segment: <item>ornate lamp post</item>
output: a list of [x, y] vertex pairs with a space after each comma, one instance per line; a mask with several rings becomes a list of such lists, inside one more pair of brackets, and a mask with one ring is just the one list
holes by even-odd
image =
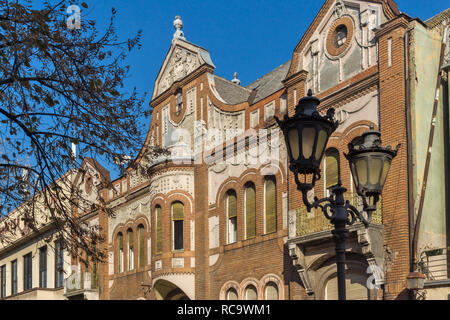
[[355, 145], [349, 144], [349, 153], [345, 155], [349, 163], [357, 193], [363, 200], [364, 209], [367, 213], [367, 219], [352, 205], [344, 199], [344, 193], [348, 190], [341, 185], [341, 181], [335, 186], [331, 188], [331, 195], [322, 199], [314, 198], [314, 202], [310, 203], [307, 195], [310, 190], [314, 188], [315, 182], [320, 179], [320, 164], [329, 138], [339, 125], [334, 119], [334, 109], [329, 109], [325, 116], [321, 116], [316, 110], [321, 101], [313, 96], [310, 89], [307, 96], [301, 99], [296, 107], [294, 116], [290, 118], [286, 115], [282, 121], [275, 117], [284, 135], [288, 152], [290, 170], [294, 173], [297, 188], [302, 194], [303, 201], [309, 213], [312, 208], [321, 208], [325, 216], [334, 226], [333, 234], [336, 246], [337, 273], [338, 281], [338, 292], [339, 300], [346, 300], [345, 279], [345, 243], [348, 231], [345, 225], [351, 225], [359, 219], [367, 228], [371, 219], [372, 212], [376, 210], [376, 205], [382, 192], [392, 160], [396, 155], [400, 144], [394, 150], [389, 146], [385, 148], [381, 146], [380, 133], [372, 128], [362, 135], [362, 143]]

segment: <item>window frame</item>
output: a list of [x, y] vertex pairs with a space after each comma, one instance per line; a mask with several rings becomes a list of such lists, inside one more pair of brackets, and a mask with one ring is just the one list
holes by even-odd
[[[175, 251], [181, 251], [185, 250], [184, 243], [185, 245], [184, 237], [184, 215], [185, 207], [183, 202], [179, 201], [176, 201], [171, 204], [172, 236], [172, 250]], [[174, 215], [174, 211], [173, 211], [176, 204], [181, 204], [183, 211], [183, 218], [175, 220]], [[180, 244], [181, 242], [181, 247], [177, 247], [176, 244]], [[181, 237], [180, 239], [180, 235], [181, 233]]]
[[[277, 192], [277, 186], [276, 177], [272, 175], [264, 177], [264, 233], [265, 235], [275, 233], [278, 231], [278, 217]], [[269, 231], [268, 230], [268, 223], [267, 200], [267, 185], [269, 181], [273, 182], [274, 186], [274, 202], [275, 212], [274, 211], [275, 218], [274, 216], [275, 222], [275, 230]]]
[[[255, 285], [251, 284], [249, 284], [245, 287], [244, 292], [244, 294], [245, 300], [250, 300], [248, 301], [254, 300], [258, 300], [259, 296], [258, 298], [258, 289]], [[248, 291], [251, 287], [253, 288], [256, 294], [256, 299], [248, 299]]]
[[[226, 193], [227, 197], [226, 198], [226, 210], [227, 234], [226, 238], [227, 240], [227, 244], [232, 244], [237, 242], [238, 240], [238, 227], [237, 214], [238, 216], [237, 207], [237, 194], [235, 190], [233, 189], [229, 189]], [[229, 204], [231, 193], [234, 195], [236, 204], [236, 211], [234, 216], [230, 218], [230, 202]], [[232, 241], [231, 236], [230, 238], [231, 232], [233, 232], [233, 237], [234, 241]], [[230, 226], [234, 226], [234, 230], [231, 230]]]
[[[256, 229], [257, 231], [256, 224], [256, 187], [254, 183], [252, 182], [248, 182], [245, 184], [244, 191], [244, 217], [245, 221], [244, 225], [245, 239], [252, 239], [256, 237]], [[254, 234], [253, 236], [249, 236], [248, 232], [249, 228], [248, 215], [248, 210], [247, 204], [248, 206], [247, 191], [249, 189], [253, 189], [254, 193]]]
[[48, 267], [47, 262], [48, 264], [48, 259], [47, 254], [48, 256], [48, 250], [46, 245], [39, 248], [39, 287], [42, 288], [47, 288], [47, 277]]
[[119, 232], [117, 235], [117, 241], [118, 259], [118, 263], [117, 270], [119, 274], [124, 272], [124, 259], [123, 240], [123, 236], [122, 232]]
[[23, 258], [23, 291], [31, 290], [33, 288], [32, 281], [32, 267], [33, 263], [32, 254], [30, 251], [29, 253], [24, 255]]
[[17, 275], [18, 277], [17, 270], [17, 259], [11, 261], [11, 295], [14, 295], [18, 293], [18, 282]]
[[64, 286], [64, 251], [63, 247], [62, 242], [60, 239], [59, 241], [55, 241], [55, 271], [54, 269], [55, 275], [55, 280], [54, 287], [57, 288], [63, 288]]
[[156, 205], [155, 208], [155, 229], [156, 227], [155, 234], [155, 253], [157, 254], [161, 254], [163, 246], [162, 239], [163, 230], [162, 229], [162, 208], [160, 205]]
[[131, 271], [135, 269], [134, 262], [134, 247], [135, 249], [134, 242], [134, 232], [130, 227], [127, 231], [127, 263], [127, 271]]
[[145, 242], [145, 229], [144, 225], [140, 224], [139, 224], [137, 228], [138, 230], [138, 268], [144, 268], [146, 264], [145, 257], [146, 247]]
[[6, 297], [6, 285], [7, 281], [6, 276], [6, 264], [5, 264], [1, 266], [0, 267], [0, 298], [2, 298]]

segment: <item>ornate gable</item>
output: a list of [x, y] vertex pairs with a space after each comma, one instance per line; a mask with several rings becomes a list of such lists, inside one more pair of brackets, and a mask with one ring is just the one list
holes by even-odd
[[391, 19], [399, 13], [395, 3], [389, 0], [376, 0], [366, 1], [352, 0], [348, 1], [338, 0], [328, 0], [324, 4], [294, 51], [292, 61], [287, 78], [303, 70], [308, 71], [307, 89], [311, 89], [315, 92], [320, 92], [328, 89], [342, 81], [349, 78], [375, 64], [376, 64], [376, 40], [373, 30], [383, 23]]
[[162, 93], [170, 87], [174, 82], [179, 80], [183, 78], [189, 74], [200, 66], [200, 60], [197, 54], [181, 46], [177, 46], [173, 51], [170, 59], [162, 75], [158, 85], [158, 94]]
[[201, 66], [205, 64], [215, 68], [214, 64], [212, 62], [208, 51], [198, 46], [186, 41], [185, 37], [181, 30], [183, 24], [178, 16], [174, 22], [174, 26], [176, 30], [170, 49], [166, 57], [155, 82], [152, 100], [170, 88], [174, 83], [183, 79]]

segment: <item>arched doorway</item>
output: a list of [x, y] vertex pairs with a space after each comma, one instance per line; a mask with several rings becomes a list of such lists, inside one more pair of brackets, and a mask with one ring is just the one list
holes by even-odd
[[159, 300], [190, 300], [188, 296], [181, 289], [171, 282], [162, 279], [157, 281], [156, 281], [153, 287], [156, 299]]

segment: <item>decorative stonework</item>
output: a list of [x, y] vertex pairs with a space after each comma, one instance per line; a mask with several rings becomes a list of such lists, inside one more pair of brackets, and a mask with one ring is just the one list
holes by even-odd
[[184, 266], [184, 258], [172, 258], [172, 267], [175, 268], [183, 268]]
[[183, 78], [199, 67], [200, 64], [199, 59], [196, 54], [184, 48], [177, 46], [174, 51], [173, 55], [168, 63], [165, 71], [161, 79], [159, 86], [158, 94], [159, 94], [167, 90], [174, 82], [179, 80]]
[[304, 255], [298, 246], [294, 243], [289, 243], [289, 254], [292, 260], [293, 265], [296, 269], [305, 289], [306, 293], [309, 295], [314, 295], [314, 291], [313, 284], [310, 279], [304, 260]]
[[[339, 56], [345, 52], [349, 47], [353, 38], [354, 30], [353, 21], [349, 17], [345, 16], [346, 17], [342, 17], [335, 21], [329, 30], [328, 35], [326, 41], [326, 49], [329, 54], [333, 56]], [[340, 30], [345, 30], [345, 39], [342, 44], [338, 45], [337, 43], [336, 37], [338, 37]]]
[[194, 194], [194, 179], [193, 172], [182, 171], [176, 170], [178, 171], [173, 171], [165, 172], [159, 175], [152, 179], [151, 183], [149, 188], [150, 198], [159, 193], [165, 194], [173, 190], [182, 190], [187, 192], [193, 196]]
[[244, 129], [244, 111], [237, 112], [233, 113], [223, 111], [216, 107], [211, 101], [208, 96], [208, 125], [211, 130], [211, 128], [223, 130], [232, 129]]
[[138, 215], [143, 214], [148, 214], [150, 211], [150, 201], [151, 199], [148, 195], [147, 197], [131, 202], [129, 202], [125, 205], [118, 207], [125, 201], [125, 197], [121, 197], [121, 201], [114, 201], [111, 205], [113, 208], [116, 207], [114, 210], [115, 215], [108, 219], [109, 223], [109, 236], [111, 240], [114, 229], [121, 223], [125, 223], [129, 220], [135, 219]]

